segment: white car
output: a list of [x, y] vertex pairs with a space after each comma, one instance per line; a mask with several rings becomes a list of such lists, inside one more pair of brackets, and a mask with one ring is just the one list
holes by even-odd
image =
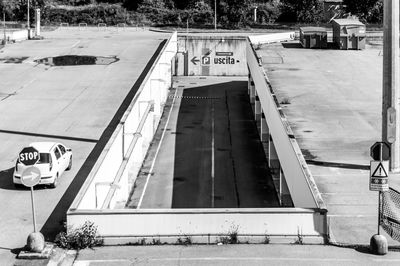
[[[63, 144], [54, 142], [36, 142], [29, 144], [30, 147], [34, 147], [39, 153], [39, 161], [34, 165], [39, 169], [41, 174], [41, 178], [39, 184], [47, 184], [54, 188], [57, 186], [59, 177], [62, 175], [65, 170], [70, 170], [72, 167], [72, 149], [66, 148]], [[18, 158], [14, 170], [13, 179], [13, 183], [17, 186], [21, 186], [21, 175], [28, 166], [22, 164]]]

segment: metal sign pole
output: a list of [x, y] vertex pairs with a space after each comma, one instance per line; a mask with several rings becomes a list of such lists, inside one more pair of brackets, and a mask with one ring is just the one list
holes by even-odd
[[381, 212], [381, 191], [378, 191], [378, 225], [377, 234], [380, 235], [380, 228]]
[[32, 210], [33, 220], [34, 232], [37, 232], [36, 222], [35, 211], [34, 196], [33, 190], [33, 186], [29, 188], [31, 188], [31, 196]]
[[[381, 213], [381, 191], [378, 191], [378, 227], [377, 234], [380, 235], [380, 229]], [[380, 162], [384, 161], [383, 160], [383, 145], [381, 142], [380, 147]]]

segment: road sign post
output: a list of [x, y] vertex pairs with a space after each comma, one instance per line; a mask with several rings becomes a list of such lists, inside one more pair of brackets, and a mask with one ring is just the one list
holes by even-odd
[[24, 170], [21, 176], [21, 183], [27, 187], [30, 187], [31, 193], [31, 197], [33, 221], [34, 232], [37, 232], [36, 222], [35, 211], [34, 197], [33, 188], [36, 185], [40, 182], [41, 174], [39, 169], [33, 166], [31, 166]]
[[27, 245], [28, 249], [32, 252], [42, 252], [44, 248], [44, 236], [37, 230], [36, 219], [36, 215], [34, 199], [34, 191], [33, 187], [39, 183], [41, 178], [41, 173], [39, 169], [34, 166], [39, 160], [40, 154], [35, 148], [31, 147], [26, 147], [20, 152], [19, 157], [19, 161], [24, 164], [28, 166], [21, 174], [21, 183], [25, 186], [30, 188], [31, 196], [31, 204], [32, 210], [33, 226], [34, 232], [29, 235], [27, 241]]
[[387, 254], [387, 242], [385, 237], [380, 235], [381, 208], [382, 196], [382, 191], [389, 191], [388, 180], [389, 167], [390, 153], [390, 147], [387, 143], [383, 142], [377, 142], [371, 146], [370, 151], [370, 155], [375, 160], [370, 162], [370, 178], [369, 187], [370, 191], [378, 191], [378, 216], [377, 235], [372, 236], [370, 243], [371, 250], [375, 253], [382, 255]]

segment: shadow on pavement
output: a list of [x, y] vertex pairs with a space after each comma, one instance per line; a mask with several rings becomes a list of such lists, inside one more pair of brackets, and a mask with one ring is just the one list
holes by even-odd
[[[266, 158], [258, 132], [250, 102], [247, 93], [247, 81], [232, 81], [225, 83], [221, 83], [184, 89], [179, 110], [175, 135], [175, 151], [172, 208], [244, 208], [275, 207], [279, 206], [278, 198], [267, 164]], [[211, 153], [214, 148], [214, 155]]]
[[97, 160], [121, 119], [124, 113], [127, 109], [132, 101], [137, 91], [167, 40], [163, 40], [159, 45], [155, 52], [146, 65], [144, 69], [132, 87], [114, 116], [111, 121], [102, 134], [99, 140], [85, 161], [75, 177], [67, 189], [43, 226], [41, 232], [45, 237], [45, 241], [53, 241], [56, 235], [60, 232], [64, 230], [64, 225], [66, 221], [66, 213], [79, 191], [96, 162]]
[[368, 165], [349, 164], [347, 163], [328, 162], [312, 160], [306, 160], [307, 164], [310, 164], [320, 166], [338, 168], [351, 169], [366, 170], [370, 170], [370, 166]]
[[14, 167], [0, 171], [0, 188], [10, 190], [15, 190], [18, 188], [15, 188], [15, 187], [12, 180], [13, 175]]

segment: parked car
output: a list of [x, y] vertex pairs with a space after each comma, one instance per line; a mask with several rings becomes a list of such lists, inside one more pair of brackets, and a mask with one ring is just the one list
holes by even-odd
[[[35, 166], [40, 170], [41, 174], [41, 178], [39, 184], [47, 184], [54, 188], [57, 186], [59, 178], [65, 170], [70, 170], [72, 167], [72, 150], [64, 146], [63, 144], [54, 142], [36, 142], [29, 144], [30, 147], [34, 147], [39, 153], [39, 159]], [[14, 185], [19, 186], [21, 185], [21, 175], [28, 166], [27, 166], [20, 162], [20, 159], [18, 158], [15, 165], [13, 177], [13, 181]]]

